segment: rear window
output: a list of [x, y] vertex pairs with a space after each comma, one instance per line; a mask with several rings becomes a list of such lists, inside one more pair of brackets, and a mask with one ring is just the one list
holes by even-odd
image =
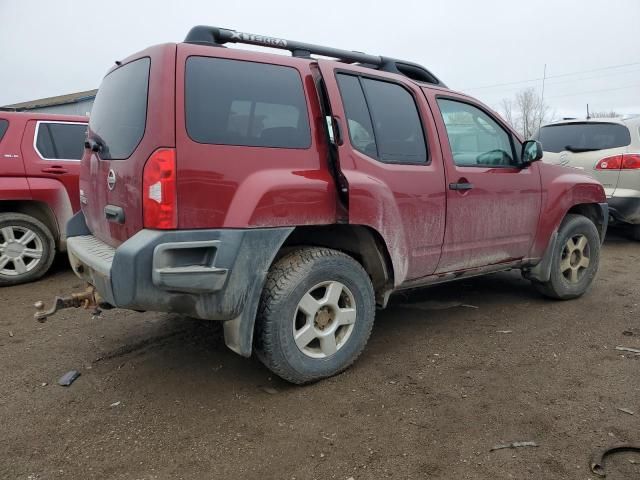
[[4, 119], [0, 119], [0, 141], [1, 141], [8, 128], [9, 123], [8, 122], [8, 121]]
[[84, 150], [84, 142], [86, 138], [87, 124], [70, 123], [38, 122], [37, 126], [36, 141], [36, 149], [42, 158], [54, 160], [81, 160]]
[[301, 149], [307, 148], [312, 144], [305, 97], [300, 76], [297, 70], [287, 67], [243, 61], [203, 57], [189, 57], [186, 63], [185, 92], [186, 130], [192, 139], [198, 143]]
[[105, 159], [125, 159], [131, 156], [144, 135], [147, 112], [147, 98], [149, 78], [150, 58], [142, 58], [118, 68], [107, 75], [102, 81], [92, 109], [89, 123], [91, 134], [104, 144], [99, 156]]
[[627, 146], [631, 143], [630, 132], [626, 126], [613, 123], [602, 123], [591, 122], [587, 123], [572, 123], [543, 126], [538, 133], [538, 139], [542, 144], [545, 151], [558, 153], [565, 150], [574, 151], [594, 151]]

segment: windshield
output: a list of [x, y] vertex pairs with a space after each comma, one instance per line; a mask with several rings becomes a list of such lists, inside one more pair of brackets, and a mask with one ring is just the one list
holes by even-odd
[[144, 134], [147, 111], [147, 98], [150, 58], [143, 58], [127, 64], [111, 72], [103, 79], [94, 103], [90, 118], [90, 136], [102, 144], [100, 155], [102, 159], [126, 159], [133, 153]]
[[557, 153], [566, 150], [577, 152], [602, 150], [626, 146], [631, 143], [630, 133], [626, 126], [614, 123], [606, 123], [587, 122], [583, 123], [573, 123], [550, 125], [541, 128], [538, 134], [538, 139], [542, 144], [544, 151]]

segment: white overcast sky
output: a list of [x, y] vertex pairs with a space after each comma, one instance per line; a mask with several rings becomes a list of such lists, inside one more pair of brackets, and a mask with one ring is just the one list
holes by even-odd
[[200, 24], [210, 25], [407, 59], [423, 64], [452, 88], [470, 93], [497, 109], [502, 98], [513, 96], [520, 88], [531, 86], [541, 89], [541, 81], [520, 82], [542, 77], [545, 63], [547, 67], [545, 98], [557, 115], [584, 115], [587, 102], [592, 111], [615, 110], [621, 113], [640, 113], [640, 0], [476, 0], [299, 1], [280, 0], [210, 1], [204, 0], [0, 0], [0, 105], [97, 88], [104, 73], [115, 61], [153, 44], [182, 41], [190, 27]]

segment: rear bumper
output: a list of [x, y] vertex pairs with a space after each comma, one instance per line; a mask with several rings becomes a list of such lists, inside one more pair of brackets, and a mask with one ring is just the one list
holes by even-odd
[[294, 228], [228, 229], [188, 230], [174, 231], [142, 230], [115, 249], [92, 235], [87, 228], [81, 211], [73, 218], [68, 227], [67, 252], [75, 274], [92, 284], [104, 300], [115, 307], [128, 309], [178, 313], [204, 319], [230, 321], [235, 320], [239, 335], [248, 335], [249, 339], [237, 339], [238, 345], [228, 345], [245, 356], [251, 353], [251, 333], [260, 295], [267, 272], [280, 247]]
[[608, 198], [609, 210], [610, 214], [616, 222], [635, 224], [640, 224], [640, 197], [617, 197], [616, 196]]

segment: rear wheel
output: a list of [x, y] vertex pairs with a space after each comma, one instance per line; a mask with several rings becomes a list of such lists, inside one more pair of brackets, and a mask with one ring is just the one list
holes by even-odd
[[293, 383], [301, 384], [314, 381], [337, 374], [352, 364], [364, 349], [372, 329], [375, 312], [375, 302], [373, 289], [369, 276], [359, 263], [352, 258], [340, 252], [325, 248], [303, 248], [291, 252], [275, 263], [269, 271], [262, 296], [256, 324], [256, 352], [264, 364], [277, 375]]
[[556, 299], [571, 299], [583, 295], [592, 282], [598, 270], [600, 247], [600, 238], [596, 227], [592, 221], [581, 215], [569, 214], [562, 223], [558, 232], [558, 236], [552, 259], [550, 280], [546, 282], [533, 282], [535, 286], [543, 295]]
[[46, 273], [53, 261], [55, 254], [55, 243], [52, 233], [46, 225], [33, 217], [18, 213], [2, 213], [0, 217], [0, 286], [7, 286], [36, 280]]

